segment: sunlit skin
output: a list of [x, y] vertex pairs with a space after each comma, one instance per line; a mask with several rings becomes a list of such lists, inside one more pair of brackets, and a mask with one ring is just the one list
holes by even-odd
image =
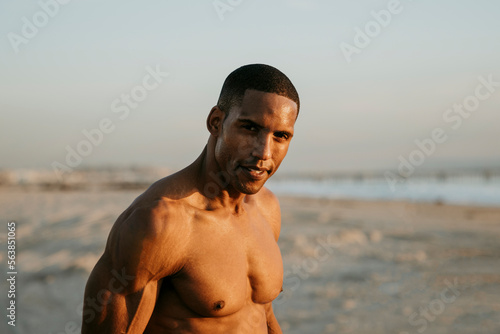
[[[217, 107], [212, 108], [207, 119], [207, 126], [210, 136], [207, 144], [200, 156], [188, 167], [155, 183], [132, 203], [117, 220], [110, 233], [104, 253], [90, 275], [85, 292], [82, 333], [282, 333], [270, 304], [282, 290], [283, 272], [281, 255], [277, 244], [281, 222], [279, 204], [276, 198], [263, 184], [276, 172], [287, 152], [293, 133], [297, 112], [296, 103], [287, 98], [273, 93], [247, 90], [240, 106], [234, 106], [227, 115]], [[125, 274], [125, 279], [116, 279], [116, 272]]]
[[[278, 168], [287, 152], [290, 141], [293, 135], [293, 128], [297, 114], [295, 103], [276, 94], [264, 93], [248, 89], [243, 100], [242, 107], [229, 113], [223, 124], [224, 131], [220, 135], [216, 132], [212, 132], [213, 138], [218, 138], [214, 151], [217, 168], [231, 176], [231, 187], [227, 187], [228, 192], [236, 191], [235, 195], [239, 197], [244, 195], [257, 193], [267, 180]], [[215, 129], [220, 128], [221, 118], [225, 116], [215, 107], [211, 112], [208, 121], [213, 122], [211, 126]], [[275, 110], [280, 110], [279, 114]]]

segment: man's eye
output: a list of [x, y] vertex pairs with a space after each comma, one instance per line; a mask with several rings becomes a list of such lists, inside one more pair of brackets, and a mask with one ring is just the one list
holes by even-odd
[[250, 131], [256, 131], [257, 129], [255, 126], [251, 125], [243, 125], [243, 129], [244, 128]]
[[275, 134], [275, 135], [277, 138], [287, 140], [289, 138], [288, 134], [280, 132], [276, 133]]

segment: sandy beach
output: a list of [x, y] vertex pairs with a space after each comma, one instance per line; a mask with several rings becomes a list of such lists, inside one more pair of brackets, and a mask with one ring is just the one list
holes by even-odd
[[[398, 334], [421, 333], [500, 333], [500, 208], [494, 208], [399, 202], [361, 201], [281, 197], [282, 215], [282, 230], [279, 243], [283, 256], [285, 273], [284, 291], [274, 303], [275, 313], [285, 333], [393, 333]], [[1, 263], [6, 264], [7, 221], [15, 221], [17, 237], [16, 327], [9, 326], [4, 315], [0, 327], [2, 333], [79, 333], [84, 285], [91, 270], [102, 252], [109, 230], [117, 217], [142, 190], [60, 191], [30, 191], [12, 187], [0, 188], [0, 215], [3, 221]], [[2, 305], [7, 305], [7, 293], [1, 292]], [[5, 278], [1, 287], [7, 287]]]

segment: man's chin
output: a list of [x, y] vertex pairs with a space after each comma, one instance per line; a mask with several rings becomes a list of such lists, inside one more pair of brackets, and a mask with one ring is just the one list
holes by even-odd
[[259, 180], [249, 178], [244, 172], [238, 171], [234, 176], [232, 184], [233, 188], [243, 194], [252, 195], [258, 193], [267, 181], [270, 176], [269, 174], [265, 175], [262, 179], [257, 179]]
[[265, 181], [261, 181], [263, 182], [248, 182], [242, 183], [238, 182], [238, 183], [235, 187], [236, 190], [244, 194], [248, 195], [252, 195], [257, 193], [261, 190], [265, 183]]

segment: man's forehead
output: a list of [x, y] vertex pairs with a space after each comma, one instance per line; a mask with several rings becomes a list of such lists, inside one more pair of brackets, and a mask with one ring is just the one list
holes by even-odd
[[246, 89], [244, 94], [243, 95], [242, 102], [246, 101], [244, 100], [251, 101], [267, 101], [273, 99], [284, 101], [288, 103], [293, 104], [297, 109], [297, 104], [291, 99], [283, 95], [278, 94], [273, 92], [267, 92], [254, 89]]
[[284, 96], [274, 93], [264, 92], [251, 89], [247, 89], [243, 97], [239, 110], [239, 117], [245, 116], [244, 117], [250, 116], [257, 117], [267, 114], [274, 114], [279, 117], [290, 118], [296, 119], [297, 113], [297, 104], [292, 100]]

